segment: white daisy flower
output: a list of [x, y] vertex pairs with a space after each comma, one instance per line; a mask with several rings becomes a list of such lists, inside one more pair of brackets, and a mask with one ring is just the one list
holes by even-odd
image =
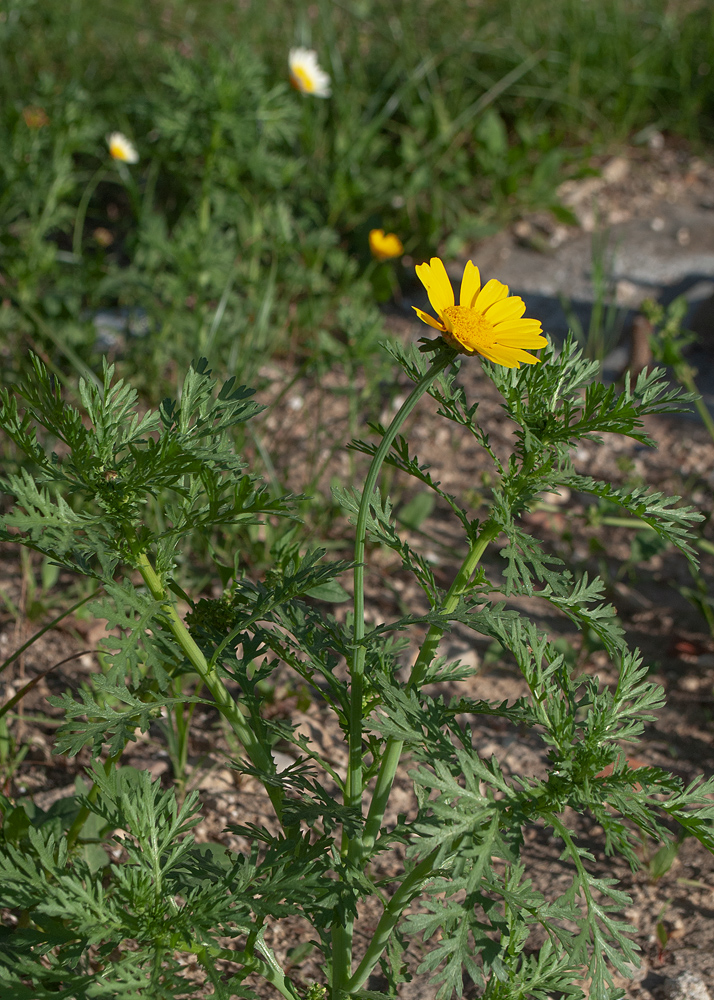
[[137, 150], [128, 138], [120, 132], [113, 132], [107, 139], [110, 154], [114, 159], [131, 164], [138, 162], [139, 158]]
[[293, 87], [301, 92], [322, 98], [328, 98], [331, 93], [329, 75], [320, 68], [317, 59], [317, 53], [313, 50], [302, 48], [292, 48], [289, 53], [289, 61], [290, 81]]

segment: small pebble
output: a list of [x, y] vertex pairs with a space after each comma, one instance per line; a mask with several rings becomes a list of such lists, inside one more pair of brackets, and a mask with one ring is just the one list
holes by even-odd
[[695, 692], [699, 690], [700, 686], [699, 678], [692, 675], [688, 675], [680, 678], [678, 682], [678, 687], [682, 690], [690, 692]]
[[277, 773], [281, 773], [290, 767], [295, 763], [295, 759], [289, 755], [280, 751], [273, 750], [272, 755], [275, 765]]
[[544, 502], [556, 505], [563, 505], [568, 503], [572, 494], [568, 487], [561, 486], [557, 492], [547, 492], [542, 495], [542, 499]]
[[608, 162], [603, 169], [602, 176], [607, 184], [614, 184], [621, 183], [629, 173], [630, 165], [629, 161], [624, 157], [615, 157]]
[[698, 974], [685, 970], [674, 977], [670, 978], [665, 982], [664, 991], [665, 1000], [712, 1000], [711, 995], [703, 980]]

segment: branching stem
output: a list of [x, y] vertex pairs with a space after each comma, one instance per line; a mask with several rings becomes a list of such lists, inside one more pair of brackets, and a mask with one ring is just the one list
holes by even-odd
[[223, 949], [203, 945], [195, 941], [185, 943], [182, 950], [196, 954], [199, 960], [207, 970], [213, 966], [213, 960], [217, 959], [242, 964], [244, 974], [256, 973], [273, 985], [278, 992], [288, 1000], [299, 1000], [299, 994], [293, 985], [285, 976], [283, 972], [271, 956], [266, 954], [264, 958], [244, 950]]
[[389, 939], [405, 908], [421, 889], [424, 883], [434, 872], [434, 862], [438, 852], [434, 851], [418, 864], [404, 880], [385, 908], [373, 936], [362, 960], [346, 985], [347, 993], [353, 993], [360, 989], [374, 968], [388, 943]]
[[[215, 666], [210, 666], [181, 618], [145, 552], [137, 550], [134, 554], [143, 579], [155, 600], [162, 602], [168, 628], [213, 697], [217, 708], [228, 722], [240, 741], [253, 765], [264, 773], [274, 773], [274, 762], [255, 735], [246, 720], [238, 704], [233, 698], [219, 676]], [[282, 820], [282, 789], [266, 783], [265, 787], [278, 817]]]
[[[363, 856], [367, 856], [372, 849], [378, 836], [400, 759], [403, 746], [403, 742], [390, 737], [386, 744], [362, 839]], [[441, 609], [444, 615], [454, 611], [468, 587], [473, 574], [490, 541], [498, 535], [500, 528], [494, 521], [488, 520], [482, 526], [478, 536], [474, 541], [447, 594]], [[440, 626], [432, 625], [428, 631], [414, 665], [406, 689], [419, 686], [435, 655], [444, 630]]]
[[[379, 960], [405, 907], [433, 873], [434, 852], [412, 870], [386, 906], [362, 960], [346, 987], [348, 992], [354, 992], [361, 987]], [[379, 834], [403, 748], [403, 742], [389, 737], [382, 759], [362, 839], [362, 856], [366, 859], [372, 850]], [[474, 572], [489, 543], [498, 535], [500, 528], [493, 520], [487, 520], [482, 526], [454, 580], [446, 596], [441, 611], [447, 614], [455, 609], [468, 587]], [[407, 688], [419, 686], [435, 655], [444, 629], [433, 624], [428, 631], [411, 672]]]

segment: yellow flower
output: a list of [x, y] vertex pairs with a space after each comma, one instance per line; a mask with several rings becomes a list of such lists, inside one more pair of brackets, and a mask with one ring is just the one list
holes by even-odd
[[330, 76], [322, 70], [317, 61], [317, 53], [313, 50], [302, 48], [292, 48], [289, 53], [289, 63], [290, 81], [293, 87], [301, 92], [325, 99], [330, 96]]
[[441, 332], [445, 341], [456, 350], [469, 355], [478, 354], [497, 364], [510, 368], [520, 368], [520, 363], [533, 364], [540, 361], [524, 349], [537, 349], [548, 345], [541, 333], [541, 321], [524, 318], [525, 304], [519, 296], [509, 296], [509, 288], [494, 278], [482, 286], [479, 271], [471, 261], [467, 262], [461, 283], [460, 302], [456, 305], [452, 287], [443, 263], [439, 258], [433, 257], [430, 262], [417, 265], [416, 273], [426, 289], [432, 306], [439, 317], [438, 321], [418, 308], [413, 307], [422, 321]]
[[372, 229], [369, 233], [369, 244], [372, 255], [379, 261], [383, 261], [400, 256], [403, 252], [403, 244], [397, 235], [393, 233], [386, 233], [381, 229]]
[[129, 139], [120, 132], [113, 132], [107, 140], [110, 154], [114, 159], [131, 164], [138, 162], [139, 156], [137, 151]]
[[49, 124], [49, 119], [45, 111], [42, 107], [34, 106], [28, 106], [23, 109], [22, 115], [27, 126], [32, 129], [39, 129]]

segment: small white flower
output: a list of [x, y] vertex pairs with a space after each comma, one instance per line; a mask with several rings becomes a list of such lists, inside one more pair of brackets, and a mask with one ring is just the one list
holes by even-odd
[[301, 48], [292, 48], [289, 53], [289, 60], [290, 80], [293, 87], [301, 92], [322, 98], [328, 98], [331, 93], [329, 75], [320, 68], [317, 59], [317, 53], [313, 50]]
[[138, 162], [139, 158], [137, 150], [128, 138], [120, 132], [113, 132], [107, 140], [110, 154], [114, 159], [131, 164]]

